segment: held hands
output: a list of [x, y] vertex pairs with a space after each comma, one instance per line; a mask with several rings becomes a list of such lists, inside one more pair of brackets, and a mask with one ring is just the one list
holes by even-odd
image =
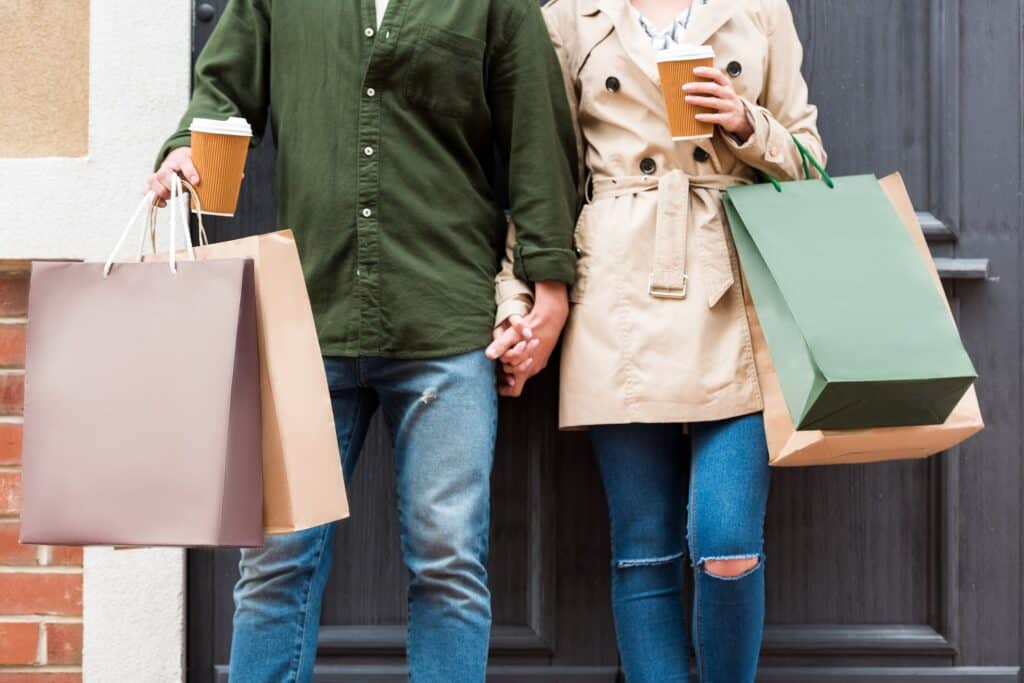
[[521, 395], [526, 381], [546, 367], [568, 316], [568, 303], [567, 288], [563, 283], [551, 281], [535, 283], [535, 305], [527, 316], [512, 316], [494, 330], [494, 340], [486, 351], [487, 358], [500, 360], [498, 390], [500, 396], [515, 397]]
[[172, 175], [178, 173], [195, 186], [201, 181], [192, 161], [191, 147], [181, 147], [170, 152], [158, 170], [149, 176], [146, 183], [146, 190], [155, 192], [158, 200], [158, 205], [162, 208], [170, 198], [171, 191]]
[[682, 87], [685, 94], [685, 100], [690, 104], [715, 110], [715, 113], [700, 113], [695, 115], [698, 120], [716, 124], [731, 135], [742, 145], [754, 132], [753, 127], [747, 117], [745, 105], [736, 92], [729, 78], [719, 69], [708, 67], [696, 67], [693, 71], [695, 76], [712, 80], [686, 83]]

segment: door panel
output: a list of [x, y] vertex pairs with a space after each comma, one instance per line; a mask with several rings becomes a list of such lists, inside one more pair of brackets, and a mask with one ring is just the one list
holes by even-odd
[[[1018, 681], [1021, 658], [1020, 404], [1022, 157], [1022, 0], [790, 0], [805, 49], [804, 67], [834, 174], [901, 171], [925, 225], [980, 379], [978, 388], [989, 429], [954, 452], [919, 462], [775, 471], [766, 532], [768, 617], [760, 680], [785, 683], [882, 681], [905, 682]], [[600, 483], [584, 434], [556, 431], [556, 368], [531, 383], [524, 399], [502, 402], [495, 472], [490, 564], [495, 621], [490, 681], [611, 682], [619, 678], [610, 610], [608, 530]], [[373, 424], [356, 477], [350, 484], [353, 518], [339, 526], [335, 565], [325, 596], [317, 682], [404, 681], [405, 572], [399, 552], [390, 446], [379, 419]], [[189, 681], [225, 680], [237, 552], [200, 550], [189, 553]], [[238, 217], [208, 221], [211, 234], [217, 241], [274, 229], [273, 146], [269, 138], [250, 158]], [[194, 43], [200, 49], [226, 0], [197, 3]]]

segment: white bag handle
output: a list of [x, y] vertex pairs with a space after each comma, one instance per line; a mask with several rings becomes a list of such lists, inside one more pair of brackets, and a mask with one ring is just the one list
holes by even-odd
[[[141, 262], [147, 233], [155, 240], [157, 207], [155, 193], [149, 190], [136, 208], [104, 265], [103, 274], [105, 278], [109, 276], [117, 255], [121, 250], [127, 238], [143, 210], [148, 206], [149, 211], [141, 233], [136, 262]], [[176, 236], [177, 230], [177, 222], [179, 214], [183, 223], [187, 253], [190, 260], [196, 260], [188, 228], [187, 213], [181, 205], [181, 199], [183, 195], [182, 179], [176, 174], [172, 174], [170, 206], [171, 210], [169, 226], [170, 230], [170, 250], [168, 264], [173, 275], [177, 272]]]
[[[193, 185], [183, 178], [181, 178], [182, 187], [190, 197], [191, 202], [194, 202], [197, 222], [197, 229], [200, 246], [205, 246], [209, 244], [208, 236], [203, 222], [200, 198], [198, 193]], [[146, 232], [141, 235], [138, 250], [137, 261], [141, 262], [145, 249], [147, 233], [150, 241], [152, 253], [156, 254], [156, 217], [157, 207], [155, 203], [150, 209]], [[183, 222], [187, 224], [187, 219]]]
[[121, 249], [131, 230], [139, 216], [146, 207], [154, 205], [156, 196], [153, 191], [148, 191], [133, 213], [117, 242], [104, 265], [103, 274], [105, 278], [108, 277], [116, 256]]
[[168, 262], [172, 273], [177, 273], [176, 237], [178, 232], [176, 215], [181, 219], [184, 232], [186, 249], [189, 260], [196, 261], [188, 225], [188, 217], [182, 201], [183, 189], [181, 178], [175, 172], [172, 177], [169, 253], [169, 258]]

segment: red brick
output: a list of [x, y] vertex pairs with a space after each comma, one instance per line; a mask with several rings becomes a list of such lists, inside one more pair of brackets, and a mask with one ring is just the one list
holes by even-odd
[[51, 559], [50, 564], [54, 565], [71, 566], [81, 566], [83, 563], [83, 551], [81, 547], [67, 546], [54, 546], [51, 550]]
[[0, 614], [18, 615], [41, 614], [80, 616], [82, 612], [82, 575], [77, 573], [0, 573]]
[[39, 630], [39, 625], [34, 623], [0, 623], [0, 665], [29, 665], [37, 663], [37, 657]]
[[17, 522], [9, 521], [0, 523], [0, 565], [18, 565], [23, 566], [36, 565], [38, 556], [37, 547], [32, 545], [23, 545], [18, 542], [19, 531]]
[[25, 360], [25, 344], [26, 326], [21, 323], [0, 323], [0, 367], [23, 367]]
[[0, 426], [0, 465], [7, 465], [16, 464], [20, 462], [22, 448], [22, 425], [18, 424], [2, 423]]
[[78, 673], [48, 672], [43, 670], [28, 672], [5, 672], [0, 669], [0, 683], [82, 683], [82, 673]]
[[81, 663], [82, 655], [82, 623], [52, 623], [46, 625], [47, 659], [47, 664], [68, 665], [77, 665]]
[[0, 415], [23, 415], [24, 389], [24, 376], [19, 374], [0, 373]]
[[0, 272], [0, 317], [24, 317], [27, 313], [29, 278], [29, 272], [13, 273]]
[[21, 489], [20, 474], [17, 472], [0, 472], [0, 514], [15, 514], [20, 511], [21, 495]]

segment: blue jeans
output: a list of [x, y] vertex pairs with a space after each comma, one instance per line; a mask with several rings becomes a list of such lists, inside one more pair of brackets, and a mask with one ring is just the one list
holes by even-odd
[[[417, 683], [481, 683], [485, 677], [491, 620], [490, 597], [485, 566], [488, 549], [490, 481], [497, 424], [497, 402], [494, 367], [481, 350], [442, 359], [417, 360], [326, 358], [325, 363], [346, 480], [351, 481], [370, 420], [378, 405], [382, 410], [394, 443], [402, 552], [410, 575], [409, 592], [408, 658], [411, 680]], [[267, 538], [265, 547], [242, 551], [240, 577], [233, 594], [236, 605], [229, 674], [232, 683], [280, 683], [312, 680], [322, 599], [333, 556], [335, 524]]]
[[[689, 425], [692, 449], [688, 464], [683, 452], [683, 432], [680, 424], [636, 424], [597, 426], [590, 431], [607, 498], [611, 524], [613, 561], [612, 596], [614, 617], [622, 665], [628, 683], [681, 683], [689, 680], [688, 638], [682, 600], [684, 522], [694, 580], [692, 640], [701, 683], [753, 683], [763, 631], [765, 601], [763, 529], [769, 486], [768, 452], [760, 413], [732, 419]], [[712, 575], [705, 567], [706, 561], [757, 557], [757, 566], [737, 576]]]

